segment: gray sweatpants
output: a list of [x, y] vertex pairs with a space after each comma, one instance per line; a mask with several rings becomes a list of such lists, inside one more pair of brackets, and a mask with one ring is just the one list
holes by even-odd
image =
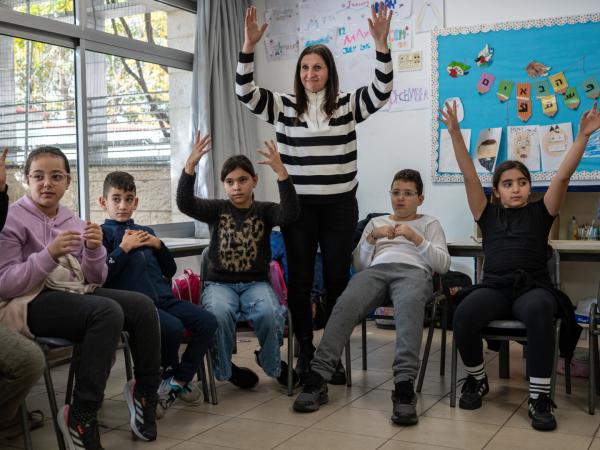
[[326, 381], [330, 381], [335, 371], [342, 352], [357, 323], [369, 313], [378, 307], [386, 306], [393, 302], [396, 331], [396, 349], [393, 363], [394, 383], [416, 379], [420, 365], [420, 349], [423, 332], [424, 308], [433, 291], [432, 278], [425, 269], [411, 265], [399, 263], [390, 263], [371, 266], [353, 276], [344, 292], [337, 301], [311, 365], [312, 370], [320, 374]]
[[13, 331], [0, 323], [0, 421], [9, 420], [15, 416], [20, 405], [44, 372], [45, 360], [41, 349], [31, 340]]

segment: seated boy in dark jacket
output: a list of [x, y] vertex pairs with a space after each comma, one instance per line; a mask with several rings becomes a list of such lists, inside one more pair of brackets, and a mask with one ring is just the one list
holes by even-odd
[[[157, 418], [161, 419], [177, 397], [192, 405], [199, 405], [203, 400], [202, 392], [191, 382], [200, 365], [217, 327], [217, 321], [213, 314], [189, 302], [175, 298], [171, 288], [163, 277], [171, 278], [175, 275], [177, 267], [173, 257], [163, 242], [156, 236], [151, 228], [135, 224], [131, 217], [138, 204], [134, 179], [131, 175], [125, 172], [112, 172], [106, 176], [100, 201], [101, 207], [108, 212], [110, 218], [101, 226], [103, 231], [103, 244], [107, 250], [108, 277], [103, 287], [140, 292], [153, 299], [158, 311], [161, 333], [161, 360], [163, 381], [158, 391], [160, 398], [157, 410]], [[178, 352], [185, 328], [193, 333], [180, 362]]]

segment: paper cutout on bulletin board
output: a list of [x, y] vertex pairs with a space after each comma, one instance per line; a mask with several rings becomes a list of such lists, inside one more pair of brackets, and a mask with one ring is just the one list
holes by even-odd
[[464, 119], [464, 106], [460, 98], [458, 97], [453, 97], [446, 99], [443, 103], [443, 111], [447, 113], [447, 110], [446, 103], [450, 105], [451, 109], [453, 106], [454, 102], [456, 102], [456, 112], [457, 118], [459, 123], [463, 121]]
[[489, 128], [480, 131], [474, 151], [473, 160], [475, 167], [477, 173], [493, 173], [498, 157], [502, 132], [502, 127], [498, 128]]
[[417, 78], [419, 79], [401, 80], [395, 80], [393, 89], [390, 95], [390, 112], [395, 112], [430, 108], [430, 78]]
[[524, 122], [526, 122], [531, 118], [532, 114], [532, 105], [531, 100], [525, 100], [527, 101], [519, 100], [517, 103], [517, 114], [518, 118]]
[[550, 77], [550, 83], [552, 84], [554, 91], [558, 94], [563, 94], [567, 91], [568, 87], [568, 83], [565, 77], [564, 72], [560, 72], [556, 74], [551, 76]]
[[595, 77], [590, 77], [582, 82], [581, 85], [587, 97], [591, 99], [598, 99], [600, 92], [600, 86], [597, 81]]
[[560, 165], [571, 148], [573, 143], [572, 123], [571, 122], [554, 125], [540, 126], [541, 147], [542, 167], [544, 171], [557, 171]]
[[577, 109], [580, 103], [580, 99], [577, 90], [578, 89], [574, 86], [567, 90], [563, 96], [564, 101], [566, 106], [571, 109]]
[[265, 39], [267, 59], [268, 62], [294, 59], [297, 59], [299, 55], [299, 38], [297, 32], [296, 34], [273, 36]]
[[555, 95], [548, 95], [550, 96], [542, 97], [540, 100], [542, 104], [542, 109], [544, 114], [550, 117], [554, 116], [558, 110], [557, 104], [556, 97]]
[[265, 20], [268, 25], [266, 32], [267, 37], [279, 35], [283, 35], [297, 33], [299, 30], [299, 6], [298, 3], [266, 10], [265, 13]]
[[507, 127], [507, 152], [508, 160], [514, 160], [522, 162], [530, 171], [540, 171], [540, 156], [539, 133], [539, 125], [530, 125], [528, 126]]
[[551, 94], [550, 88], [549, 85], [548, 80], [542, 80], [534, 83], [534, 88], [535, 94], [537, 99], [541, 99]]
[[481, 76], [479, 81], [476, 86], [479, 93], [482, 94], [487, 93], [490, 89], [493, 84], [495, 77], [489, 74], [484, 72]]
[[499, 86], [497, 93], [497, 96], [501, 103], [509, 99], [511, 95], [514, 84], [514, 83], [509, 81], [501, 80]]
[[415, 28], [417, 33], [427, 32], [440, 29], [444, 27], [444, 5], [443, 0], [413, 0], [413, 14], [415, 18]]
[[338, 27], [337, 16], [332, 6], [322, 2], [314, 3], [309, 2], [305, 3], [300, 3], [299, 20], [299, 25], [300, 31], [311, 31], [334, 27]]
[[450, 76], [450, 77], [457, 78], [460, 76], [466, 75], [470, 72], [467, 71], [472, 67], [459, 62], [452, 61], [449, 65], [448, 64], [447, 70]]
[[488, 44], [486, 44], [486, 45], [482, 51], [480, 52], [475, 60], [479, 68], [486, 68], [490, 66], [491, 64], [491, 60], [493, 56], [493, 49], [490, 49]]
[[[447, 129], [441, 129], [440, 134], [439, 166], [438, 171], [448, 173], [461, 173], [460, 169], [457, 163], [451, 137]], [[471, 129], [460, 129], [461, 133], [467, 149], [467, 151], [470, 151], [470, 145]]]
[[517, 89], [516, 96], [517, 100], [521, 100], [523, 101], [530, 100], [531, 88], [531, 84], [529, 83], [517, 83]]
[[388, 37], [388, 46], [392, 52], [404, 51], [412, 48], [412, 37], [413, 29], [412, 20], [408, 19], [409, 20], [392, 20], [390, 24], [390, 29]]
[[[387, 6], [388, 10], [392, 10], [395, 18], [399, 19], [408, 18], [411, 14], [411, 6], [412, 0], [386, 0], [382, 2]], [[379, 1], [374, 0], [375, 9], [377, 14], [379, 11]]]
[[335, 56], [336, 50], [336, 41], [338, 32], [336, 28], [327, 29], [311, 31], [300, 32], [299, 35], [300, 52], [302, 52], [307, 46], [319, 44], [323, 44], [327, 46]]
[[532, 61], [526, 66], [526, 70], [529, 77], [534, 79], [537, 77], [544, 77], [548, 76], [548, 71], [552, 68], [544, 65], [544, 64]]
[[397, 71], [401, 72], [408, 71], [421, 70], [422, 66], [421, 51], [419, 50], [408, 52], [402, 52], [397, 54], [398, 60], [398, 66]]
[[351, 92], [361, 87], [371, 84], [375, 76], [375, 69], [377, 64], [376, 57], [376, 53], [372, 51], [357, 53], [336, 57], [336, 65], [338, 72], [341, 92]]
[[583, 157], [600, 157], [600, 129], [591, 134], [585, 149]]

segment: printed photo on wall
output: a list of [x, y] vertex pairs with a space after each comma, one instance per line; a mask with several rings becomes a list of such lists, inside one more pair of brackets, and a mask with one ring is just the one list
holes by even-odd
[[592, 134], [589, 139], [585, 149], [583, 157], [600, 157], [600, 130], [598, 130]]
[[[451, 137], [447, 129], [441, 129], [440, 137], [439, 160], [439, 173], [461, 173], [460, 169], [457, 163]], [[471, 129], [461, 129], [461, 133], [468, 151], [470, 149]]]
[[481, 130], [478, 137], [473, 157], [473, 160], [475, 167], [477, 173], [493, 173], [497, 159], [501, 140], [502, 128], [492, 128]]
[[540, 171], [540, 157], [539, 134], [539, 125], [529, 125], [525, 126], [507, 127], [507, 155], [509, 160], [514, 160], [522, 162], [530, 171]]
[[572, 146], [573, 142], [572, 124], [570, 122], [554, 125], [540, 126], [541, 150], [542, 170], [546, 172], [553, 171], [557, 171], [564, 158]]

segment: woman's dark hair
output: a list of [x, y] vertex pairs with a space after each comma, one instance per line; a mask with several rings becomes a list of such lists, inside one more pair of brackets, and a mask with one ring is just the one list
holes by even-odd
[[[502, 174], [507, 170], [516, 169], [522, 172], [522, 173], [531, 185], [531, 177], [530, 173], [528, 169], [524, 164], [519, 161], [507, 160], [496, 167], [493, 175], [492, 182], [493, 187], [497, 190], [501, 179]], [[492, 196], [492, 204], [499, 206], [502, 204], [500, 200], [494, 193]]]
[[55, 147], [48, 146], [44, 146], [36, 149], [29, 153], [28, 157], [25, 164], [24, 170], [24, 174], [27, 175], [29, 174], [31, 163], [35, 160], [44, 155], [49, 155], [54, 157], [63, 159], [64, 164], [66, 173], [70, 175], [70, 166], [68, 160], [66, 156], [59, 148]]
[[294, 125], [297, 126], [300, 116], [306, 113], [308, 109], [308, 98], [301, 79], [301, 70], [303, 58], [307, 55], [311, 54], [315, 54], [319, 56], [323, 59], [328, 70], [328, 80], [326, 84], [326, 93], [325, 100], [321, 107], [327, 119], [331, 118], [337, 108], [336, 99], [339, 89], [339, 81], [336, 67], [334, 57], [328, 47], [323, 44], [317, 44], [306, 47], [302, 52], [297, 64], [294, 81], [294, 88], [296, 103], [296, 114]]
[[[249, 158], [243, 155], [233, 155], [227, 159], [224, 163], [222, 167], [220, 178], [221, 182], [224, 182], [228, 175], [233, 171], [239, 168], [251, 175], [254, 178], [256, 175], [253, 165]], [[252, 200], [254, 200], [254, 193], [252, 193]]]

